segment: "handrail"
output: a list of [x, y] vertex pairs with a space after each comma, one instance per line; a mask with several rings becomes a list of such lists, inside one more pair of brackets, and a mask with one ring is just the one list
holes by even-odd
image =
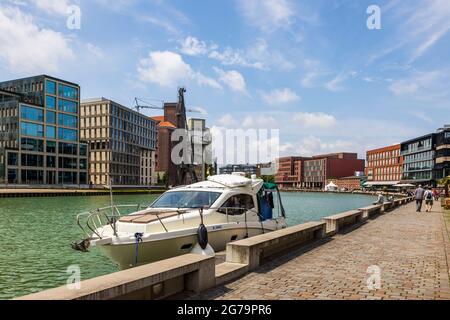
[[[119, 217], [123, 216], [118, 208], [126, 208], [137, 207], [137, 211], [141, 211], [142, 206], [140, 204], [136, 205], [117, 205], [100, 208], [94, 211], [83, 212], [77, 215], [77, 224], [89, 240], [94, 233], [98, 238], [102, 239], [102, 235], [98, 233], [98, 229], [103, 226], [109, 225], [112, 229], [115, 235], [117, 235], [116, 230], [116, 212]], [[155, 215], [166, 232], [169, 232], [163, 221], [165, 219], [158, 216], [162, 213], [177, 213], [182, 215], [184, 220], [184, 215], [187, 211], [194, 210], [214, 210], [225, 209], [225, 213], [227, 218], [227, 222], [229, 222], [229, 210], [237, 210], [244, 211], [246, 229], [248, 229], [248, 224], [247, 213], [255, 213], [260, 219], [261, 225], [264, 233], [264, 228], [262, 224], [262, 217], [255, 208], [248, 209], [244, 207], [209, 207], [194, 207], [171, 210], [162, 210], [159, 212], [148, 212], [140, 214], [135, 214], [134, 216], [141, 217], [149, 215]], [[85, 218], [86, 227], [92, 232], [90, 235], [82, 225], [81, 220]], [[101, 216], [105, 218], [105, 224], [101, 221]], [[107, 212], [110, 212], [111, 216], [108, 216]], [[110, 211], [112, 208], [115, 213]]]

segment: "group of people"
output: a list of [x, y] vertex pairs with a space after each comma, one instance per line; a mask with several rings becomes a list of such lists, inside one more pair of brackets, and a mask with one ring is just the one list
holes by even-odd
[[416, 202], [416, 212], [421, 212], [422, 210], [423, 201], [425, 200], [426, 210], [426, 212], [431, 212], [431, 211], [433, 207], [434, 200], [438, 201], [440, 196], [440, 192], [436, 189], [431, 189], [433, 188], [427, 187], [423, 188], [420, 184], [417, 189], [414, 192], [414, 194]]

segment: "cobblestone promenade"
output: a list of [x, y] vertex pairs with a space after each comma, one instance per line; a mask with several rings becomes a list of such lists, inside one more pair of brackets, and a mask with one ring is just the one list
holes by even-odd
[[[274, 299], [450, 299], [449, 272], [450, 246], [444, 218], [440, 207], [436, 206], [431, 213], [416, 213], [412, 203], [368, 222], [355, 230], [334, 237], [302, 251], [297, 251], [264, 265], [257, 270], [236, 281], [216, 288], [202, 294], [187, 297], [193, 299]], [[381, 287], [369, 289], [367, 281], [372, 272], [376, 272], [378, 267], [380, 271]]]

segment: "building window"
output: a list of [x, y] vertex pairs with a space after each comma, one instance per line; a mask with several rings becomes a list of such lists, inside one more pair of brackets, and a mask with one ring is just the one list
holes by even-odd
[[52, 126], [46, 126], [46, 137], [50, 139], [56, 139], [56, 127]]
[[29, 184], [43, 184], [43, 171], [29, 170], [22, 170], [21, 173], [22, 183]]
[[56, 83], [53, 81], [47, 80], [46, 83], [46, 92], [50, 94], [56, 95]]
[[61, 126], [69, 127], [73, 128], [77, 128], [78, 126], [78, 120], [76, 116], [74, 116], [63, 114], [59, 114], [58, 117], [58, 124]]
[[44, 144], [43, 140], [32, 139], [28, 138], [21, 138], [21, 150], [26, 151], [43, 152], [44, 150]]
[[82, 171], [79, 175], [80, 182], [78, 183], [83, 184], [88, 184], [87, 177], [87, 173], [83, 172]]
[[87, 169], [87, 159], [80, 159], [80, 162], [79, 169], [83, 170]]
[[58, 136], [60, 140], [69, 141], [77, 141], [78, 139], [77, 130], [67, 129], [62, 128], [58, 128]]
[[28, 106], [22, 105], [21, 108], [21, 118], [33, 121], [42, 122], [44, 121], [44, 113], [42, 109], [40, 109]]
[[43, 167], [43, 156], [39, 155], [23, 154], [22, 153], [21, 160], [21, 164], [22, 166], [31, 167]]
[[78, 103], [76, 102], [66, 100], [62, 99], [59, 99], [58, 102], [58, 108], [59, 110], [65, 112], [78, 114]]
[[47, 156], [47, 167], [52, 168], [56, 168], [56, 157], [54, 156]]
[[15, 184], [19, 183], [18, 182], [18, 170], [16, 169], [12, 169], [8, 170], [8, 183]]
[[59, 84], [58, 89], [58, 93], [59, 97], [68, 98], [73, 100], [77, 100], [78, 98], [78, 89], [76, 88], [61, 84]]
[[44, 135], [44, 126], [42, 125], [24, 122], [22, 122], [20, 123], [21, 127], [21, 134], [27, 136], [42, 137], [43, 139]]
[[46, 114], [46, 123], [51, 124], [56, 124], [56, 113], [51, 111], [47, 111]]
[[46, 97], [46, 108], [52, 109], [56, 109], [56, 99], [55, 97], [47, 96]]
[[59, 144], [59, 152], [60, 154], [73, 155], [77, 155], [77, 146], [76, 144], [60, 143]]
[[59, 172], [58, 175], [60, 183], [67, 184], [77, 184], [77, 173], [73, 172]]
[[87, 145], [84, 144], [80, 144], [80, 148], [79, 155], [82, 156], [87, 156]]
[[56, 153], [56, 142], [54, 141], [47, 141], [46, 144], [47, 145], [46, 148], [47, 153]]
[[75, 158], [70, 158], [60, 157], [59, 160], [59, 168], [70, 169], [77, 169], [77, 159]]
[[18, 164], [18, 154], [16, 153], [8, 153], [8, 165], [11, 166], [17, 166]]

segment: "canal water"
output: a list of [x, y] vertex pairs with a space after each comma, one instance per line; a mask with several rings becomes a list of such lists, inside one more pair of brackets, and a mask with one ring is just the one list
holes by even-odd
[[[64, 285], [68, 278], [67, 268], [72, 265], [80, 266], [82, 280], [117, 271], [116, 266], [105, 256], [98, 249], [94, 248], [88, 253], [83, 253], [72, 250], [69, 243], [82, 238], [82, 234], [75, 221], [76, 215], [81, 212], [108, 206], [110, 200], [108, 196], [99, 197], [66, 197], [44, 198], [8, 198], [0, 199], [0, 299], [7, 299]], [[288, 217], [288, 225], [294, 225], [314, 220], [318, 220], [326, 216], [368, 205], [374, 201], [373, 197], [362, 195], [311, 193], [283, 193], [282, 198]], [[136, 204], [149, 205], [156, 195], [133, 195], [131, 196], [115, 196], [115, 204]]]

